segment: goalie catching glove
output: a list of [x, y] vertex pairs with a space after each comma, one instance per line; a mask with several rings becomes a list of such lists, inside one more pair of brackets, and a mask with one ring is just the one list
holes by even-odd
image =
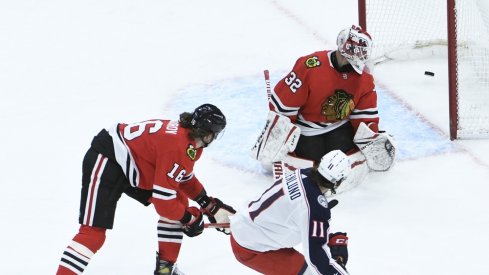
[[[234, 215], [236, 212], [233, 207], [223, 203], [220, 199], [207, 196], [206, 194], [202, 194], [196, 201], [201, 206], [201, 210], [208, 218], [211, 223], [228, 224], [230, 223], [229, 215], [230, 216]], [[215, 229], [228, 235], [231, 233], [230, 228], [217, 228]]]
[[298, 140], [300, 136], [300, 128], [293, 124], [288, 117], [285, 116], [272, 111], [269, 111], [266, 124], [251, 151], [251, 156], [265, 164], [270, 164], [277, 161], [281, 161], [288, 153], [294, 151], [297, 145]]
[[371, 130], [363, 121], [359, 126], [353, 140], [365, 157], [369, 168], [374, 171], [388, 171], [393, 164], [395, 159], [396, 147], [393, 137], [384, 132], [376, 133]]

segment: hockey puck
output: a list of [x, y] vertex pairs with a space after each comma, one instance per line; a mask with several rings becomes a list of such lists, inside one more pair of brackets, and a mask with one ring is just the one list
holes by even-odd
[[434, 76], [435, 75], [434, 72], [426, 71], [423, 73], [428, 76]]

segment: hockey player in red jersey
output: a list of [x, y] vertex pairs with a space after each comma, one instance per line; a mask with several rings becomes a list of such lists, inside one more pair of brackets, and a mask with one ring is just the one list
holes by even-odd
[[[271, 275], [293, 275], [312, 274], [333, 275], [348, 274], [345, 267], [348, 259], [348, 253], [347, 246], [348, 238], [346, 233], [340, 232], [329, 234], [329, 221], [331, 217], [331, 208], [337, 204], [336, 200], [328, 201], [323, 193], [336, 189], [350, 173], [350, 164], [349, 159], [342, 151], [334, 150], [323, 156], [318, 166], [313, 168], [301, 169], [290, 168], [283, 162], [274, 164], [274, 184], [270, 187], [258, 198], [241, 207], [231, 219], [231, 245], [235, 256], [238, 261], [262, 274]], [[302, 243], [303, 254], [292, 248]]]
[[[132, 124], [119, 123], [108, 129], [103, 129], [93, 140], [83, 160], [83, 170], [79, 221], [81, 227], [63, 254], [57, 271], [57, 275], [82, 274], [91, 259], [104, 243], [106, 229], [112, 229], [117, 202], [123, 193], [145, 205], [153, 204], [160, 218], [157, 223], [158, 247], [155, 274], [182, 274], [175, 265], [178, 257], [184, 234], [191, 237], [201, 234], [204, 228], [203, 213], [208, 216], [209, 220], [221, 223], [230, 221], [228, 217], [235, 212], [232, 207], [225, 204], [219, 199], [207, 196], [205, 189], [193, 172], [194, 163], [201, 157], [203, 149], [213, 142], [226, 125], [225, 115], [213, 104], [205, 104], [196, 108], [192, 113], [187, 112], [181, 113], [179, 121], [155, 119]], [[201, 206], [201, 210], [195, 207], [189, 207], [188, 199], [194, 200]]]
[[[368, 33], [355, 25], [340, 32], [337, 39], [337, 49], [320, 51], [301, 57], [296, 62], [290, 73], [277, 83], [270, 95], [269, 104], [270, 110], [265, 128], [252, 149], [252, 156], [267, 165], [277, 161], [286, 161], [297, 167], [305, 167], [319, 161], [323, 155], [333, 150], [340, 150], [351, 157], [354, 170], [351, 176], [339, 190], [344, 191], [360, 183], [370, 170], [377, 171], [386, 171], [392, 166], [395, 156], [395, 147], [392, 137], [386, 133], [379, 131], [379, 116], [377, 108], [377, 97], [373, 77], [365, 68], [371, 54], [372, 39]], [[312, 160], [303, 165], [300, 159]], [[293, 157], [287, 156], [290, 152]]]
[[347, 152], [355, 148], [353, 137], [360, 123], [364, 122], [374, 132], [378, 132], [379, 117], [377, 107], [377, 96], [372, 75], [364, 70], [366, 63], [370, 56], [372, 40], [369, 34], [358, 27], [353, 26], [340, 32], [337, 41], [338, 48], [334, 50], [319, 51], [299, 58], [290, 73], [277, 83], [271, 95], [270, 102], [271, 110], [289, 117], [301, 130], [301, 135], [294, 152], [299, 157], [319, 161], [324, 154], [332, 150], [337, 149]]

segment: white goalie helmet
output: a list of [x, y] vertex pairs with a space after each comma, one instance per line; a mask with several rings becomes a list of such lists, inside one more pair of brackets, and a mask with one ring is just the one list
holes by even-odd
[[351, 170], [351, 166], [349, 158], [346, 154], [339, 150], [333, 150], [322, 157], [318, 167], [318, 172], [325, 178], [329, 181], [337, 186], [350, 174]]
[[337, 38], [337, 42], [338, 50], [348, 61], [352, 66], [357, 73], [362, 74], [364, 68], [366, 64], [370, 57], [372, 49], [372, 39], [370, 35], [359, 26], [351, 25], [353, 27], [342, 30], [339, 34]]

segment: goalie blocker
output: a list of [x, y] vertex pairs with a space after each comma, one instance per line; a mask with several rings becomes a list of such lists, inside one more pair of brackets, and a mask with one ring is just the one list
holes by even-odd
[[270, 165], [274, 162], [284, 160], [289, 152], [294, 151], [297, 145], [297, 142], [300, 136], [300, 128], [291, 123], [290, 118], [272, 111], [269, 111], [265, 126], [252, 149], [251, 150], [251, 156], [266, 165]]

